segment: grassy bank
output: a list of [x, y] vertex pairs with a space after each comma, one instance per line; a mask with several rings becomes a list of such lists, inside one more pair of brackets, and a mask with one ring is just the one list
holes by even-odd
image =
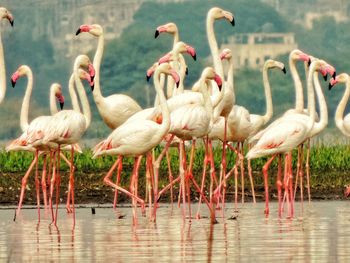
[[[348, 151], [348, 147], [343, 145], [331, 146], [318, 145], [312, 147], [310, 161], [312, 194], [315, 199], [338, 199], [343, 198], [342, 193], [345, 185], [350, 183], [350, 176], [348, 172], [350, 169], [350, 155]], [[108, 156], [97, 159], [91, 159], [92, 154], [90, 150], [86, 150], [81, 154], [75, 155], [76, 175], [76, 188], [77, 202], [97, 202], [102, 203], [111, 201], [113, 197], [113, 191], [108, 187], [103, 184], [103, 177], [111, 166], [116, 158]], [[18, 199], [19, 190], [21, 186], [21, 179], [33, 158], [33, 154], [29, 153], [7, 153], [3, 151], [0, 154], [0, 167], [2, 175], [0, 178], [0, 204], [15, 204]], [[262, 167], [266, 159], [262, 158], [251, 162], [254, 173], [254, 180], [258, 198], [263, 198], [263, 180], [261, 172]], [[202, 166], [202, 161], [204, 157], [204, 150], [200, 147], [197, 151], [194, 166], [194, 174], [197, 181], [200, 181]], [[126, 187], [129, 183], [129, 178], [133, 163], [133, 158], [124, 158], [123, 164], [122, 185]], [[32, 175], [28, 181], [26, 202], [27, 204], [35, 201], [35, 192], [34, 179]], [[178, 172], [178, 158], [177, 151], [174, 147], [170, 152], [172, 170], [175, 178]], [[62, 178], [61, 196], [65, 199], [64, 194], [67, 188], [68, 166], [63, 163], [61, 169], [63, 175]], [[160, 188], [168, 183], [166, 162], [164, 160], [161, 165]], [[140, 194], [142, 197], [145, 193], [145, 175], [144, 166], [142, 166], [139, 179]], [[277, 162], [273, 162], [271, 169], [270, 184], [272, 188], [271, 194], [274, 194], [275, 172], [276, 172]], [[216, 168], [218, 171], [221, 158], [221, 148], [215, 148], [214, 153]], [[229, 151], [228, 154], [228, 170], [232, 167], [235, 161], [235, 155]], [[233, 178], [230, 178], [228, 185], [229, 199], [233, 192]], [[245, 184], [247, 198], [249, 199], [250, 195], [248, 179], [246, 177]], [[165, 195], [162, 200], [165, 201], [169, 200], [169, 196]], [[121, 195], [121, 201], [125, 200], [125, 196]], [[160, 149], [156, 149], [156, 155], [159, 153]], [[175, 186], [175, 193], [178, 191], [177, 186]]]

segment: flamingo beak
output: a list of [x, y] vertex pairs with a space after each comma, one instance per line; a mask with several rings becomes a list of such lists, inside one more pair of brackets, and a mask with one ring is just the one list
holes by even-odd
[[90, 63], [89, 62], [88, 67], [89, 72], [91, 79], [91, 81], [93, 81], [95, 76], [95, 70], [92, 64]]
[[308, 68], [311, 64], [311, 59], [309, 58], [307, 62], [308, 66]]
[[222, 81], [221, 77], [217, 74], [216, 73], [214, 79], [218, 86], [219, 90], [220, 92], [222, 88]]
[[64, 106], [64, 102], [60, 102], [60, 109], [62, 110]]
[[11, 80], [11, 84], [13, 88], [15, 87], [16, 83], [17, 82], [12, 79]]
[[9, 21], [12, 28], [14, 25], [14, 19], [11, 13], [8, 12], [7, 16], [6, 17]]
[[154, 38], [157, 38], [160, 34], [159, 30], [157, 29], [155, 32]]
[[235, 20], [233, 16], [232, 19], [230, 22], [232, 26], [235, 26]]
[[283, 67], [282, 71], [285, 75], [286, 73], [286, 69], [287, 68]]
[[146, 74], [146, 80], [148, 83], [150, 79], [152, 77], [150, 76]]
[[327, 74], [323, 76], [324, 81], [327, 81]]
[[79, 28], [76, 32], [75, 36], [76, 34], [76, 36], [80, 34], [81, 33], [81, 29]]
[[334, 86], [330, 83], [329, 82], [328, 89], [331, 90], [332, 88]]
[[188, 67], [186, 67], [186, 69], [185, 74], [188, 75]]
[[169, 53], [165, 55], [158, 60], [158, 63], [159, 65], [173, 60], [172, 59], [171, 53]]
[[180, 78], [176, 71], [173, 69], [170, 70], [170, 75], [174, 78], [176, 85], [177, 89], [179, 86], [180, 82]]
[[337, 78], [336, 77], [336, 72], [335, 70], [332, 76], [333, 79]]

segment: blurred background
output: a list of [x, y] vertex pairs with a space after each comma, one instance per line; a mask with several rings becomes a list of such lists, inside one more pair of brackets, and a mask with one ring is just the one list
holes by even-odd
[[[8, 21], [1, 21], [2, 40], [5, 52], [7, 83], [7, 95], [0, 109], [0, 139], [3, 145], [20, 134], [19, 121], [20, 108], [26, 85], [26, 78], [20, 79], [14, 90], [10, 85], [10, 77], [20, 64], [27, 64], [32, 68], [34, 76], [34, 85], [30, 108], [31, 118], [44, 114], [49, 114], [48, 100], [50, 83], [59, 82], [64, 88], [64, 94], [67, 98], [65, 108], [71, 109], [68, 92], [68, 79], [73, 67], [73, 61], [78, 54], [87, 53], [92, 59], [97, 45], [97, 39], [85, 34], [76, 37], [75, 33], [81, 24], [89, 24], [98, 23], [104, 28], [106, 43], [101, 69], [101, 84], [104, 97], [116, 93], [122, 93], [130, 95], [144, 107], [153, 106], [154, 88], [145, 82], [145, 72], [160, 56], [172, 48], [172, 36], [161, 34], [158, 39], [154, 39], [154, 32], [157, 26], [170, 22], [175, 22], [179, 29], [180, 39], [196, 48], [197, 52], [197, 62], [186, 56], [189, 72], [184, 85], [188, 88], [198, 78], [202, 69], [211, 63], [210, 54], [206, 33], [205, 22], [207, 11], [214, 5], [233, 12], [237, 26], [233, 27], [226, 21], [216, 21], [215, 26], [216, 35], [220, 48], [230, 47], [234, 53], [236, 103], [245, 106], [252, 113], [262, 113], [266, 110], [261, 70], [265, 60], [271, 58], [282, 61], [287, 66], [287, 76], [277, 71], [269, 72], [272, 91], [275, 117], [295, 104], [294, 88], [288, 65], [288, 54], [293, 48], [298, 48], [314, 56], [324, 59], [336, 67], [338, 73], [350, 71], [350, 50], [348, 46], [350, 42], [350, 2], [346, 0], [221, 0], [213, 1], [191, 0], [105, 0], [101, 1], [81, 0], [25, 0], [5, 0], [1, 3], [13, 13], [15, 20], [14, 28], [9, 27]], [[335, 109], [344, 91], [343, 86], [338, 86], [330, 93], [327, 88], [328, 83], [322, 81], [329, 109], [329, 127], [323, 135], [341, 142], [344, 138], [335, 130], [333, 118]], [[95, 138], [100, 139], [108, 135], [110, 131], [101, 120], [92, 98], [91, 90], [86, 89], [91, 103], [93, 118], [91, 126], [84, 138], [87, 140]], [[301, 64], [298, 70], [304, 80], [304, 71]]]

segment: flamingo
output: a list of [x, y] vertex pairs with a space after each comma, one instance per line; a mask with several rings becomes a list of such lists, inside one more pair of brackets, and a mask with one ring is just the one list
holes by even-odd
[[106, 125], [110, 128], [114, 130], [118, 127], [134, 114], [142, 109], [137, 102], [130, 97], [126, 95], [120, 94], [114, 94], [104, 98], [101, 92], [100, 79], [100, 66], [102, 58], [104, 46], [104, 35], [103, 28], [97, 24], [91, 25], [81, 25], [75, 34], [78, 35], [81, 33], [86, 32], [93, 36], [98, 38], [98, 43], [96, 51], [93, 62], [93, 65], [96, 71], [94, 80], [95, 86], [93, 93], [94, 100], [101, 116]]
[[[14, 87], [18, 79], [23, 76], [27, 76], [28, 81], [26, 91], [21, 108], [20, 123], [23, 133], [20, 137], [9, 144], [6, 149], [7, 151], [14, 150], [22, 150], [31, 151], [35, 152], [35, 156], [30, 166], [25, 175], [22, 179], [22, 184], [20, 197], [18, 206], [15, 217], [19, 214], [22, 204], [24, 196], [25, 189], [29, 175], [34, 166], [38, 161], [38, 155], [40, 150], [46, 151], [52, 146], [46, 145], [40, 145], [33, 147], [28, 144], [28, 139], [36, 136], [40, 133], [41, 129], [47, 125], [52, 117], [50, 116], [41, 116], [36, 118], [29, 123], [28, 124], [28, 119], [29, 103], [33, 85], [33, 77], [31, 69], [26, 65], [21, 65], [12, 76], [11, 79], [12, 86]], [[38, 174], [36, 168], [35, 183], [36, 183], [37, 199], [38, 217], [40, 222], [40, 208], [39, 185]], [[59, 91], [56, 95], [58, 99], [62, 104], [65, 101], [62, 95]], [[51, 91], [55, 93], [58, 88], [58, 84], [53, 84]], [[44, 196], [46, 192], [43, 187]], [[45, 184], [42, 185], [45, 187]]]
[[[213, 124], [213, 108], [206, 85], [206, 81], [214, 80], [220, 89], [222, 85], [222, 80], [212, 67], [206, 67], [203, 71], [200, 78], [200, 90], [203, 95], [204, 104], [190, 104], [180, 107], [172, 112], [170, 116], [171, 120], [171, 125], [169, 133], [181, 138], [180, 147], [180, 168], [181, 188], [183, 204], [185, 205], [185, 188], [187, 188], [188, 198], [190, 198], [188, 184], [186, 184], [187, 179], [191, 179], [200, 195], [203, 196], [203, 192], [196, 183], [192, 175], [192, 169], [195, 145], [195, 140], [198, 138], [202, 138], [208, 135]], [[185, 182], [184, 171], [185, 167], [184, 140], [192, 140], [192, 147], [189, 167], [187, 173], [188, 177]], [[204, 198], [211, 212], [211, 217], [212, 221], [215, 221], [215, 213], [211, 204], [209, 204], [205, 197]], [[211, 185], [210, 199], [212, 200], [212, 183]], [[184, 208], [183, 206], [183, 215], [185, 215]], [[188, 203], [190, 207], [190, 199]], [[181, 162], [183, 163], [181, 167]]]
[[[336, 85], [340, 83], [341, 84], [345, 84], [345, 91], [337, 107], [335, 114], [335, 123], [338, 128], [342, 133], [344, 135], [348, 137], [350, 136], [350, 114], [346, 114], [344, 117], [344, 113], [346, 105], [349, 99], [350, 93], [350, 77], [347, 73], [343, 73], [338, 75], [330, 80], [329, 89], [330, 90]], [[345, 196], [348, 197], [350, 194], [350, 186], [346, 186], [345, 192]]]
[[[173, 48], [174, 50], [175, 46], [179, 41], [179, 33], [178, 28], [176, 24], [172, 22], [165, 24], [157, 27], [156, 31], [155, 32], [155, 38], [157, 38], [161, 33], [165, 32], [170, 34], [173, 35]], [[174, 83], [172, 79], [173, 78], [168, 77], [167, 84], [167, 98], [169, 98], [173, 96], [174, 87]], [[185, 61], [182, 55], [183, 54], [179, 54], [179, 61], [181, 65], [181, 67], [187, 68]], [[181, 80], [182, 80], [180, 85], [178, 89], [176, 89], [178, 93], [182, 93], [183, 86], [183, 82], [184, 78], [180, 76]], [[178, 71], [179, 69], [177, 63], [171, 62], [170, 64], [174, 69]], [[161, 76], [160, 82], [161, 84], [165, 81], [162, 75]]]
[[[5, 67], [4, 52], [3, 45], [1, 39], [1, 30], [0, 33], [0, 103], [2, 102], [5, 96], [6, 92], [6, 74]], [[13, 28], [14, 23], [14, 19], [12, 14], [4, 7], [0, 7], [0, 18], [3, 19], [7, 19], [10, 23], [10, 24]]]
[[[287, 179], [285, 181], [285, 188], [292, 187], [290, 181], [288, 184], [288, 180], [292, 175], [290, 170], [291, 168], [291, 156], [290, 152], [308, 138], [314, 125], [319, 128], [327, 121], [327, 110], [323, 94], [320, 86], [315, 86], [317, 97], [320, 103], [320, 107], [321, 119], [320, 123], [315, 123], [315, 107], [313, 85], [313, 73], [317, 71], [320, 72], [324, 76], [329, 73], [327, 65], [324, 61], [318, 60], [311, 63], [309, 72], [307, 85], [308, 91], [308, 103], [310, 106], [310, 115], [306, 115], [302, 113], [293, 113], [287, 114], [273, 122], [265, 129], [257, 143], [250, 149], [246, 156], [249, 159], [257, 158], [268, 155], [273, 155], [265, 164], [263, 168], [265, 191], [265, 214], [269, 215], [268, 199], [269, 201], [268, 186], [268, 176], [267, 172], [269, 166], [277, 154], [287, 153], [286, 163]], [[281, 188], [282, 184], [279, 171], [277, 180], [279, 207], [279, 217], [281, 214]], [[287, 202], [289, 199], [290, 194], [293, 201], [291, 189], [286, 189], [287, 193]], [[293, 217], [293, 204], [288, 214]]]
[[[265, 61], [263, 69], [263, 83], [265, 92], [266, 104], [266, 113], [263, 115], [250, 114], [250, 121], [252, 125], [250, 135], [253, 134], [264, 126], [270, 119], [272, 117], [273, 109], [270, 84], [268, 78], [268, 70], [275, 68], [279, 69], [283, 72], [286, 73], [284, 64], [278, 61], [273, 60], [269, 59], [269, 60]], [[224, 121], [225, 123], [224, 117], [219, 117], [219, 119], [215, 122], [213, 127], [209, 135], [209, 138], [214, 139], [218, 139], [224, 142]], [[229, 128], [227, 138], [228, 141], [235, 141], [234, 135], [232, 135]], [[220, 57], [228, 56], [229, 50], [223, 50]], [[255, 202], [254, 186], [252, 187], [253, 202]], [[220, 182], [220, 187], [225, 184], [226, 177], [221, 179], [225, 180], [221, 183]], [[224, 207], [225, 193], [225, 189], [224, 187], [223, 200], [223, 205]], [[233, 73], [228, 73], [228, 76], [231, 77]], [[250, 161], [248, 161], [248, 169], [250, 166]], [[230, 64], [230, 70], [233, 64]], [[251, 174], [251, 170], [248, 170], [250, 173]], [[231, 175], [231, 172], [227, 173]], [[250, 174], [250, 179], [252, 177]], [[251, 182], [252, 186], [254, 184]], [[231, 169], [235, 169], [235, 167]], [[220, 191], [219, 189], [216, 190]]]
[[[138, 171], [142, 156], [147, 153], [159, 144], [168, 132], [170, 127], [170, 114], [167, 105], [164, 93], [159, 84], [159, 77], [161, 73], [171, 75], [177, 84], [179, 81], [179, 76], [171, 66], [167, 63], [159, 65], [154, 73], [154, 84], [156, 92], [159, 97], [163, 118], [161, 124], [159, 124], [151, 120], [144, 119], [125, 123], [116, 129], [104, 140], [95, 147], [93, 158], [97, 157], [104, 154], [123, 156], [135, 156], [136, 161], [135, 161], [133, 173], [131, 179], [131, 192], [128, 191], [113, 183], [110, 179], [114, 170], [119, 162], [115, 163], [105, 177], [104, 182], [109, 185], [131, 197], [133, 201], [133, 220], [136, 225], [136, 220], [135, 201], [140, 202], [143, 207], [144, 201], [138, 197], [137, 197], [134, 184], [137, 184]], [[157, 186], [157, 176], [155, 176], [155, 189]], [[155, 219], [155, 208], [153, 218]]]
[[[56, 183], [56, 214], [53, 221], [55, 225], [57, 224], [58, 200], [59, 202], [58, 191], [60, 183], [59, 167], [60, 163], [60, 155], [61, 145], [68, 145], [77, 143], [77, 142], [85, 132], [91, 121], [91, 112], [86, 94], [79, 79], [78, 70], [81, 66], [89, 69], [90, 76], [93, 77], [95, 73], [94, 69], [89, 59], [86, 55], [79, 55], [76, 59], [74, 63], [75, 80], [82, 106], [83, 114], [73, 110], [64, 110], [53, 115], [49, 123], [41, 131], [36, 137], [31, 139], [30, 142], [34, 145], [42, 143], [46, 144], [49, 143], [57, 145], [57, 172], [54, 176], [51, 184], [50, 193], [50, 206], [52, 207], [53, 188]], [[75, 225], [74, 191], [74, 172], [72, 164], [70, 171], [70, 176], [69, 181], [71, 188], [71, 193], [73, 216], [73, 225]], [[71, 154], [71, 162], [73, 163], [74, 151], [74, 147], [72, 147]]]

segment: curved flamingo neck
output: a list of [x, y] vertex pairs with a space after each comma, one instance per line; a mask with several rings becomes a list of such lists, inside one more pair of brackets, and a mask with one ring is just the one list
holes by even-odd
[[173, 35], [174, 36], [173, 43], [173, 49], [175, 46], [179, 41], [179, 34], [178, 30], [174, 32]]
[[52, 86], [50, 90], [50, 111], [51, 115], [53, 115], [57, 113], [58, 112], [58, 108], [57, 107], [55, 93], [54, 86]]
[[74, 68], [74, 78], [77, 90], [78, 90], [78, 92], [82, 107], [82, 111], [84, 116], [86, 120], [86, 128], [89, 127], [89, 126], [91, 122], [91, 113], [89, 104], [87, 96], [81, 81], [78, 72], [78, 68], [80, 67], [79, 63], [75, 63]]
[[229, 66], [227, 74], [226, 81], [229, 85], [225, 85], [225, 87], [224, 88], [229, 91], [232, 91], [233, 95], [233, 100], [235, 101], [234, 84], [234, 66], [232, 57], [228, 59]]
[[210, 80], [206, 81], [207, 79], [204, 77], [202, 77], [200, 81], [200, 91], [202, 94], [203, 95], [204, 107], [209, 114], [210, 114], [211, 122], [212, 122], [214, 117], [213, 114], [213, 105], [211, 101], [210, 96], [208, 89], [209, 89], [209, 85], [212, 85], [208, 83], [210, 82]]
[[298, 73], [296, 67], [296, 60], [291, 57], [289, 59], [289, 64], [290, 70], [293, 80], [295, 88], [296, 100], [295, 108], [297, 112], [302, 112], [304, 108], [303, 93], [302, 84]]
[[[328, 123], [328, 113], [326, 101], [318, 78], [318, 72], [314, 72], [313, 76], [314, 84], [318, 101], [320, 110], [320, 118], [319, 122], [315, 122], [314, 125], [313, 129], [313, 133], [316, 134], [320, 132], [325, 128]], [[313, 110], [315, 111], [315, 104]], [[313, 120], [315, 120], [315, 116], [314, 115]]]
[[156, 70], [154, 74], [154, 84], [157, 95], [159, 100], [159, 104], [162, 114], [162, 123], [160, 124], [161, 128], [159, 132], [162, 135], [167, 133], [170, 127], [170, 115], [165, 96], [163, 90], [160, 85], [160, 76], [161, 72], [160, 70]]
[[27, 77], [27, 85], [25, 95], [23, 99], [21, 110], [20, 121], [20, 126], [22, 130], [22, 131], [26, 131], [29, 125], [28, 118], [29, 120], [29, 105], [33, 87], [33, 75], [31, 69], [28, 67], [27, 66], [25, 73], [25, 74]]
[[218, 74], [222, 79], [224, 74], [223, 69], [222, 63], [220, 59], [219, 54], [218, 45], [215, 37], [214, 28], [214, 23], [215, 19], [212, 16], [210, 12], [209, 12], [207, 16], [206, 23], [207, 36], [211, 52], [213, 58], [214, 68], [217, 74]]
[[93, 63], [93, 64], [95, 71], [94, 83], [95, 83], [93, 94], [94, 99], [96, 103], [97, 103], [101, 102], [104, 98], [101, 91], [100, 82], [100, 67], [103, 54], [104, 50], [104, 33], [100, 33], [102, 34], [98, 37], [98, 42], [96, 51], [94, 56]]
[[[69, 80], [69, 92], [71, 100], [73, 110], [81, 113], [81, 111], [78, 100], [77, 95], [75, 89], [75, 75], [73, 71]], [[81, 83], [80, 77], [79, 80]]]
[[265, 95], [266, 103], [266, 112], [262, 117], [264, 122], [264, 126], [272, 117], [273, 113], [273, 105], [272, 100], [271, 89], [269, 81], [268, 72], [269, 67], [264, 67], [263, 72], [263, 82]]
[[346, 130], [344, 126], [344, 119], [343, 121], [344, 116], [344, 112], [348, 101], [350, 96], [350, 88], [349, 81], [350, 81], [349, 79], [346, 83], [346, 88], [344, 94], [337, 107], [335, 115], [335, 121], [336, 125], [343, 133], [348, 134], [349, 134], [349, 131]]
[[0, 33], [0, 103], [2, 102], [5, 96], [6, 92], [6, 78], [5, 67], [4, 54], [2, 41], [1, 34], [1, 30]]

